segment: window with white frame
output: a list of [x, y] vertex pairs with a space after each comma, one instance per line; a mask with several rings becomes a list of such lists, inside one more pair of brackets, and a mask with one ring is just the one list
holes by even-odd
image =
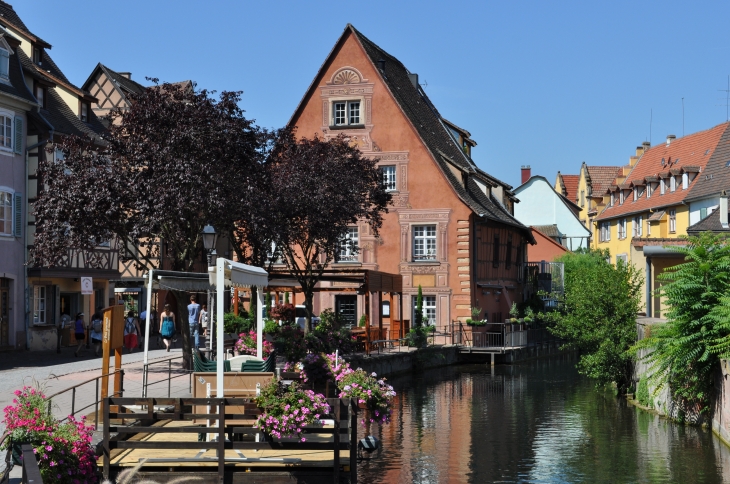
[[346, 234], [343, 237], [340, 242], [340, 248], [337, 259], [338, 262], [358, 262], [358, 226], [353, 227], [348, 227]]
[[382, 166], [380, 167], [383, 178], [383, 181], [386, 191], [394, 191], [397, 189], [396, 178], [396, 166], [392, 165], [387, 166]]
[[670, 179], [670, 192], [674, 192], [676, 189], [676, 178], [673, 176], [671, 176]]
[[[436, 296], [430, 296], [424, 295], [422, 299], [422, 303], [423, 325], [432, 325], [432, 326], [436, 324]], [[413, 317], [415, 321], [417, 298], [413, 297]]]
[[618, 222], [617, 227], [618, 235], [618, 239], [625, 239], [626, 237], [626, 220], [625, 218], [623, 219], [619, 219]]
[[619, 204], [623, 204], [624, 202], [624, 190], [620, 190], [619, 193]]
[[671, 233], [675, 233], [676, 231], [676, 210], [672, 209], [673, 210], [669, 210], [669, 232]]
[[651, 223], [648, 218], [647, 221], [647, 236], [651, 236]]
[[652, 183], [647, 183], [646, 194], [647, 194], [647, 198], [649, 198], [651, 197], [652, 189], [653, 186]]
[[599, 225], [599, 241], [601, 242], [605, 242], [610, 241], [610, 222], [601, 222]]
[[618, 254], [616, 257], [616, 262], [618, 266], [619, 263], [623, 263], [625, 265], [627, 265], [628, 261], [628, 257], [627, 254]]
[[634, 187], [633, 190], [633, 199], [635, 202], [638, 198], [638, 187]]
[[0, 149], [11, 150], [13, 149], [13, 119], [14, 115], [11, 113], [3, 111], [0, 111]]
[[643, 234], [643, 217], [641, 216], [636, 216], [633, 218], [632, 229], [633, 237], [641, 237]]
[[610, 206], [614, 206], [615, 204], [615, 193], [612, 192], [610, 195]]
[[688, 173], [683, 173], [682, 176], [682, 189], [684, 190], [688, 188], [689, 182], [689, 177]]
[[46, 286], [34, 286], [33, 291], [33, 324], [39, 325], [46, 324]]
[[9, 77], [9, 58], [10, 52], [4, 48], [0, 48], [0, 78], [7, 80]]
[[3, 191], [0, 191], [0, 236], [9, 236], [13, 235], [13, 210], [12, 193]]
[[360, 108], [361, 104], [360, 100], [355, 100], [351, 101], [335, 101], [333, 104], [333, 122], [335, 126], [359, 125], [363, 124], [361, 114], [361, 110]]
[[660, 193], [661, 195], [665, 194], [666, 188], [666, 183], [664, 178], [663, 177], [660, 181]]
[[413, 226], [413, 261], [432, 260], [436, 260], [436, 226], [434, 225]]

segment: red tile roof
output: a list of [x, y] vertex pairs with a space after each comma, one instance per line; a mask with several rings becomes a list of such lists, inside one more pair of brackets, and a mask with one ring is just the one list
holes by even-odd
[[[730, 123], [723, 123], [708, 130], [696, 133], [674, 140], [668, 146], [664, 143], [653, 147], [644, 153], [625, 180], [632, 180], [655, 176], [660, 173], [667, 173], [671, 169], [686, 167], [698, 168], [704, 171], [705, 167], [712, 156], [723, 134], [727, 129]], [[665, 194], [661, 195], [659, 189], [654, 190], [651, 197], [647, 198], [645, 193], [635, 202], [632, 195], [628, 196], [623, 204], [616, 203], [613, 207], [606, 207], [596, 220], [610, 219], [618, 216], [645, 211], [651, 208], [658, 208], [677, 204], [688, 198], [696, 186], [701, 183], [704, 177], [700, 174], [696, 176], [687, 189], [682, 190], [680, 180], [675, 191], [671, 193], [668, 185]]]
[[593, 196], [601, 196], [605, 193], [616, 177], [620, 175], [621, 171], [621, 167], [617, 166], [587, 166], [589, 177], [590, 175], [591, 187], [591, 192]]
[[564, 196], [573, 203], [577, 203], [578, 199], [577, 196], [577, 192], [579, 181], [579, 175], [561, 175], [565, 191]]

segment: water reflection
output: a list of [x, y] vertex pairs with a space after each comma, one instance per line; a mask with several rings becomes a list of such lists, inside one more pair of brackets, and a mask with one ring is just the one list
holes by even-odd
[[384, 427], [373, 426], [365, 431], [381, 439], [382, 449], [359, 465], [360, 482], [408, 482], [461, 483], [504, 482], [631, 482], [730, 483], [730, 450], [707, 430], [676, 425], [654, 415], [639, 411], [610, 395], [595, 390], [591, 382], [578, 376], [570, 356], [511, 366], [462, 365], [391, 380], [398, 393], [392, 424]]

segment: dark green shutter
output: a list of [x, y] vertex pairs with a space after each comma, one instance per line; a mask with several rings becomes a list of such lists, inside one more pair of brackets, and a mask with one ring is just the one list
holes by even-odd
[[13, 214], [14, 216], [13, 223], [14, 237], [22, 237], [22, 194], [17, 192], [14, 195], [14, 210]]
[[23, 118], [16, 116], [15, 119], [14, 130], [15, 128], [14, 137], [14, 152], [22, 155], [23, 141]]

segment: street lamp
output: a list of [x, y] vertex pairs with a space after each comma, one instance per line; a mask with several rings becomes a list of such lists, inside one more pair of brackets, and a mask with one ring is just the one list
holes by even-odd
[[215, 249], [217, 238], [217, 234], [213, 226], [209, 224], [204, 227], [202, 232], [203, 244], [205, 249], [208, 253], [208, 264], [211, 265], [213, 258], [215, 254]]

